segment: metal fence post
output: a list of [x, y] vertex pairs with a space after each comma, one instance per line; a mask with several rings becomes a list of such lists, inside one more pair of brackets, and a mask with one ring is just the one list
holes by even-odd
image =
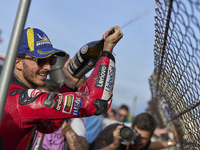
[[11, 78], [13, 74], [13, 72], [15, 61], [18, 51], [20, 45], [21, 39], [25, 24], [29, 8], [31, 0], [20, 0], [17, 13], [14, 24], [13, 29], [11, 36], [10, 41], [7, 52], [6, 57], [1, 74], [0, 81], [0, 96], [1, 94], [0, 101], [0, 120], [2, 119], [4, 108], [9, 87]]

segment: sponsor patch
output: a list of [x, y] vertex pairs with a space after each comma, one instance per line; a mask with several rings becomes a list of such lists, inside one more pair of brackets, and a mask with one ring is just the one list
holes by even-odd
[[58, 94], [58, 95], [53, 107], [53, 109], [58, 110], [56, 111], [60, 111], [62, 109], [63, 99], [63, 94], [59, 93]]
[[72, 104], [74, 97], [73, 95], [69, 95], [65, 96], [64, 106], [62, 112], [66, 113], [70, 113], [71, 112]]
[[113, 90], [114, 78], [115, 74], [115, 70], [114, 66], [110, 66], [108, 73], [108, 76], [106, 82], [105, 89], [107, 92], [111, 92]]
[[85, 62], [84, 61], [80, 54], [80, 51], [78, 51], [77, 56], [79, 57], [77, 57], [80, 62], [81, 63]]
[[[37, 93], [35, 89], [35, 92], [34, 89], [24, 90], [26, 89], [20, 89], [15, 91], [14, 91], [11, 93], [12, 95], [19, 94], [19, 103], [20, 105], [24, 105], [29, 104], [33, 102], [42, 94], [45, 94], [40, 90], [39, 89]], [[33, 94], [30, 94], [31, 93]]]
[[[41, 40], [36, 42], [36, 46], [47, 44], [48, 44], [52, 45], [50, 41], [45, 34], [41, 35], [37, 33], [36, 36], [37, 34], [38, 38], [42, 39]], [[54, 51], [56, 50], [51, 50]], [[52, 53], [51, 51], [50, 53]]]
[[27, 91], [29, 97], [35, 97], [39, 94], [43, 92], [42, 91], [38, 89], [28, 89], [28, 93]]
[[45, 106], [49, 108], [51, 108], [51, 107], [56, 96], [56, 94], [54, 93], [49, 93], [46, 98], [43, 104], [43, 106]]
[[101, 65], [100, 64], [98, 73], [97, 78], [95, 83], [95, 87], [102, 89], [104, 89], [105, 84], [107, 76], [108, 68], [108, 66], [106, 65]]
[[75, 100], [73, 106], [73, 110], [72, 115], [74, 115], [78, 116], [79, 114], [82, 103], [82, 97], [75, 97]]
[[105, 100], [109, 100], [112, 96], [113, 92], [113, 89], [115, 77], [115, 66], [113, 61], [110, 61], [109, 65], [108, 72], [107, 76], [105, 80], [105, 85], [102, 97], [101, 99]]

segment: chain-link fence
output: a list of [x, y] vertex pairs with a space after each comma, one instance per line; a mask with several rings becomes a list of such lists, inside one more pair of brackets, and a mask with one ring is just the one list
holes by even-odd
[[149, 104], [149, 110], [156, 119], [160, 127], [168, 126], [174, 123], [178, 136], [178, 144], [181, 149], [189, 150], [200, 149], [200, 77], [200, 0], [156, 0], [156, 4], [157, 4], [155, 20], [155, 34], [154, 57], [154, 63], [155, 67], [154, 72], [150, 78], [149, 81], [152, 94], [152, 98]]

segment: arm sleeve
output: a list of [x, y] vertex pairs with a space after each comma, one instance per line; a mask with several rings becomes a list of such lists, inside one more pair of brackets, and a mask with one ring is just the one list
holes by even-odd
[[77, 90], [78, 92], [77, 87], [74, 89], [68, 87], [67, 85], [63, 84], [60, 90], [59, 91], [60, 93], [71, 92], [77, 92]]
[[82, 119], [80, 118], [73, 118], [71, 119], [71, 123], [70, 123], [72, 128], [77, 135], [80, 136], [85, 137], [86, 133], [86, 131], [84, 123]]
[[[114, 82], [115, 74], [115, 61], [113, 55], [107, 51], [103, 51], [92, 73], [78, 92], [63, 92], [67, 90], [63, 90], [61, 87], [62, 93], [45, 93], [38, 89], [19, 89], [12, 91], [11, 96], [17, 96], [19, 100], [18, 108], [18, 112], [21, 119], [20, 125], [22, 128], [26, 128], [41, 123], [47, 127], [52, 127], [52, 120], [57, 120], [54, 124], [57, 129], [60, 125], [62, 119], [69, 118], [73, 118], [90, 116], [95, 115], [100, 115], [106, 112], [109, 108], [111, 104], [112, 100]], [[42, 132], [45, 127], [41, 127], [40, 129], [36, 129]], [[53, 128], [48, 130], [53, 130], [54, 126]], [[51, 120], [49, 121], [45, 120]]]

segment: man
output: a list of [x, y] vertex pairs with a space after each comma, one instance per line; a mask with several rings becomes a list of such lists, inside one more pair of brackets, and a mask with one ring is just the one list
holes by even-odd
[[114, 124], [110, 125], [103, 130], [94, 141], [90, 146], [90, 149], [95, 150], [93, 149], [104, 150], [128, 150], [126, 149], [133, 150], [148, 150], [152, 149], [152, 150], [164, 148], [168, 148], [168, 147], [176, 145], [177, 141], [177, 135], [174, 129], [174, 138], [171, 142], [165, 141], [155, 142], [151, 142], [151, 138], [153, 134], [156, 127], [156, 122], [155, 120], [150, 114], [146, 113], [142, 113], [135, 117], [131, 127], [132, 128], [137, 131], [140, 135], [140, 139], [138, 143], [126, 145], [125, 145], [120, 142], [124, 139], [120, 136], [120, 129], [124, 126], [119, 124]]
[[[70, 59], [65, 64], [62, 70], [65, 76], [65, 80], [64, 84], [58, 93], [47, 93], [35, 88], [38, 86], [42, 86], [46, 84], [46, 79], [49, 72], [56, 61], [56, 55], [61, 56], [65, 56], [65, 52], [54, 48], [46, 34], [41, 30], [34, 28], [28, 28], [24, 30], [14, 69], [14, 75], [10, 85], [4, 111], [3, 117], [1, 121], [0, 136], [2, 137], [4, 144], [6, 150], [15, 149], [26, 149], [29, 144], [28, 142], [31, 138], [35, 129], [43, 133], [50, 133], [59, 128], [65, 118], [82, 117], [95, 115], [99, 115], [107, 111], [111, 104], [113, 88], [109, 92], [104, 85], [103, 89], [94, 86], [99, 82], [98, 77], [104, 81], [108, 81], [112, 88], [114, 84], [114, 77], [110, 81], [109, 70], [110, 67], [115, 68], [114, 64], [115, 64], [114, 56], [112, 55], [112, 51], [117, 42], [122, 38], [123, 34], [118, 26], [115, 26], [105, 32], [102, 38], [104, 39], [104, 48], [92, 73], [80, 90], [78, 92], [74, 89], [79, 79], [71, 76], [67, 69]], [[104, 73], [104, 78], [101, 78], [101, 67], [109, 68]], [[114, 27], [115, 33], [109, 36], [107, 35]]]
[[109, 119], [117, 121], [122, 122], [126, 121], [126, 119], [129, 113], [129, 110], [128, 105], [127, 107], [124, 103], [123, 106], [122, 104], [118, 110], [113, 110], [111, 106], [110, 108], [107, 112], [106, 114], [108, 115], [104, 117], [106, 117], [110, 118]]
[[120, 122], [124, 122], [129, 112], [129, 110], [127, 106], [125, 105], [121, 105], [121, 107], [116, 111], [111, 108], [113, 107], [110, 107], [106, 114], [105, 114], [101, 116], [94, 116], [83, 118], [85, 124], [86, 130], [86, 138], [89, 143], [90, 144], [91, 144], [102, 130], [107, 126], [113, 123]]
[[91, 144], [102, 130], [107, 126], [114, 123], [119, 122], [124, 122], [129, 112], [129, 110], [127, 106], [123, 104], [117, 111], [113, 110], [112, 107], [110, 107], [106, 114], [102, 115], [105, 117], [99, 116], [94, 116], [83, 118], [85, 124], [86, 130], [86, 138], [89, 143], [90, 144]]

